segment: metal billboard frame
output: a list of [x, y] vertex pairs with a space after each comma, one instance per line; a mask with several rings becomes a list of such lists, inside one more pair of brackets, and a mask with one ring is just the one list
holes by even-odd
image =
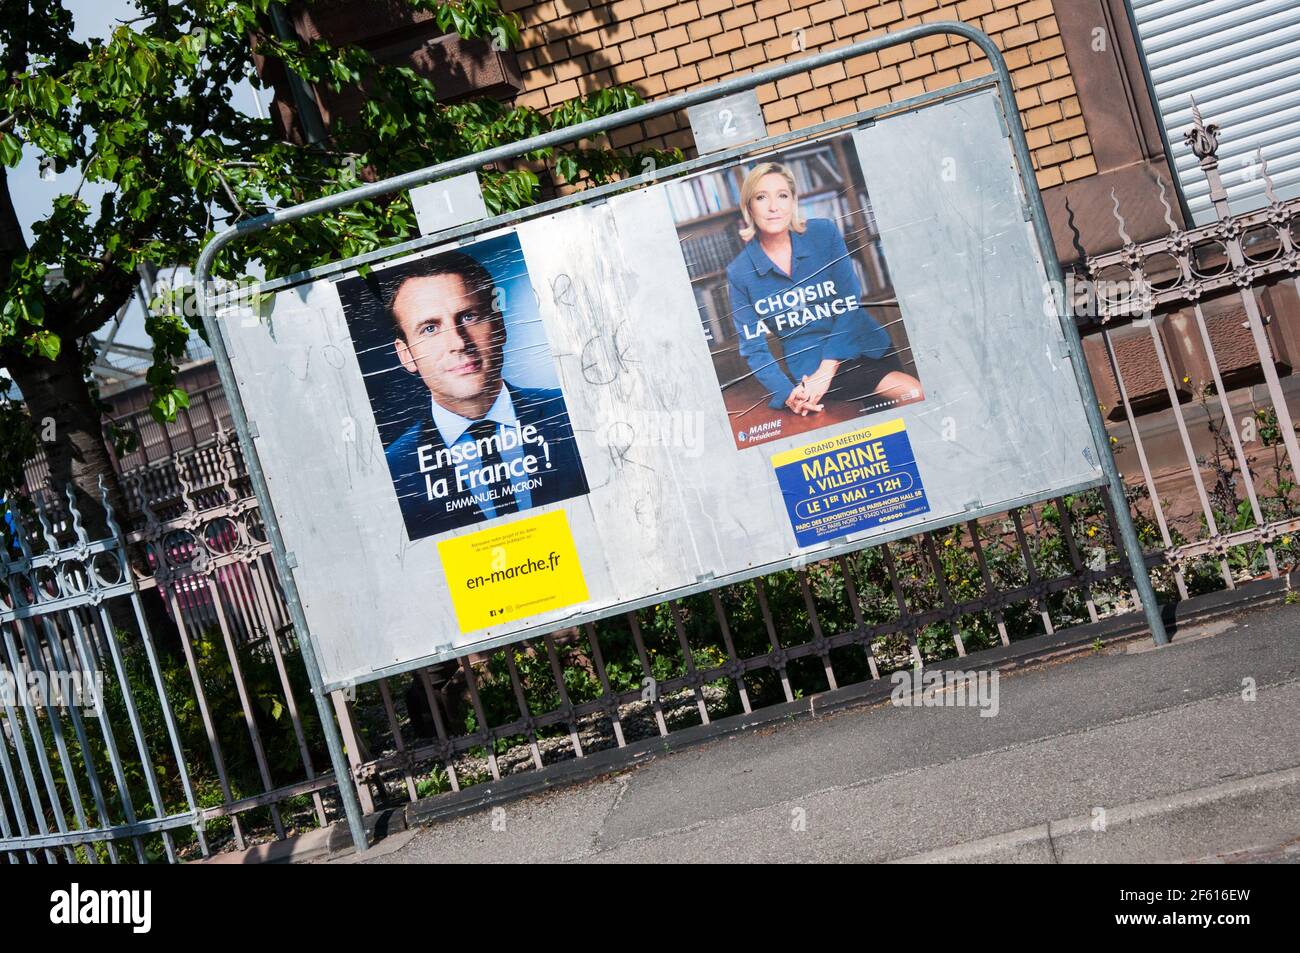
[[[644, 184], [672, 181], [694, 173], [727, 166], [734, 158], [763, 155], [789, 143], [816, 142], [832, 136], [872, 127], [878, 118], [905, 114], [918, 108], [972, 96], [996, 86], [995, 76], [973, 79], [921, 96], [757, 140], [603, 186], [588, 189], [496, 217], [476, 220], [357, 256], [328, 263], [258, 285], [256, 290], [263, 295], [353, 272], [359, 266], [415, 254], [432, 246], [465, 245], [485, 236], [502, 234], [501, 230], [575, 206], [601, 204], [612, 194], [629, 192]], [[848, 537], [824, 545], [815, 552], [752, 565], [721, 575], [703, 574], [692, 584], [657, 590], [653, 594], [617, 602], [617, 612], [634, 611], [670, 599], [681, 599], [815, 561], [836, 558], [868, 546], [889, 543], [915, 535], [917, 524], [874, 535], [869, 539]], [[321, 682], [325, 691], [346, 690], [365, 682], [392, 677], [482, 651], [488, 651], [554, 631], [555, 622], [544, 622], [476, 641], [462, 650], [435, 652], [370, 670], [364, 679], [344, 678]], [[953, 520], [980, 519], [1043, 499], [1041, 492], [1010, 496], [994, 504], [968, 505]], [[607, 608], [572, 614], [564, 619], [565, 626], [579, 626], [608, 618], [612, 610]], [[1102, 486], [1105, 476], [1054, 486], [1052, 493], [1072, 494]], [[245, 291], [215, 296], [218, 303], [233, 303], [249, 293]], [[998, 122], [1005, 138], [1009, 131], [999, 102]], [[1028, 204], [1023, 192], [1017, 196], [1027, 219]], [[941, 519], [924, 524], [931, 527], [950, 525]], [[1062, 341], [1064, 357], [1074, 353], [1066, 341]]]
[[[977, 45], [993, 66], [993, 76], [970, 80], [902, 101], [684, 162], [488, 219], [471, 223], [259, 285], [259, 291], [268, 292], [480, 232], [487, 231], [668, 178], [728, 159], [841, 127], [859, 126], [879, 115], [911, 111], [940, 100], [985, 87], [995, 89], [1048, 282], [1058, 290], [1065, 284], [1056, 252], [1005, 59], [989, 34], [956, 20], [914, 26], [655, 101], [602, 118], [438, 164], [242, 221], [213, 237], [202, 249], [194, 270], [199, 308], [272, 550], [277, 575], [299, 639], [352, 839], [358, 851], [366, 850], [367, 840], [357, 793], [330, 704], [285, 545], [214, 308], [229, 297], [209, 293], [210, 274], [217, 252], [235, 240], [304, 218], [516, 158], [539, 149], [575, 141], [869, 53], [936, 35], [954, 35]], [[1168, 638], [1106, 432], [1095, 388], [1082, 357], [1082, 343], [1075, 320], [1060, 301], [1058, 316], [1099, 462], [1133, 580], [1155, 645], [1167, 644]], [[896, 538], [886, 535], [842, 544], [824, 552], [828, 556]], [[737, 578], [747, 578], [794, 564], [798, 558], [771, 564]], [[516, 633], [484, 644], [506, 644], [527, 636]], [[712, 580], [701, 582], [700, 590], [717, 586]], [[394, 671], [373, 672], [374, 680]], [[662, 593], [640, 605], [661, 601]], [[1005, 511], [1005, 502], [988, 511]], [[972, 510], [965, 519], [983, 514]]]

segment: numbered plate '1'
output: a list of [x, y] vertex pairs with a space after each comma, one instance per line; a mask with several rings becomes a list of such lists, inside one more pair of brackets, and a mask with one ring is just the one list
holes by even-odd
[[719, 151], [766, 137], [765, 123], [755, 90], [750, 90], [687, 108], [687, 112], [698, 152], [702, 155]]
[[469, 172], [461, 175], [427, 184], [410, 190], [410, 196], [421, 234], [428, 235], [489, 217], [476, 172]]

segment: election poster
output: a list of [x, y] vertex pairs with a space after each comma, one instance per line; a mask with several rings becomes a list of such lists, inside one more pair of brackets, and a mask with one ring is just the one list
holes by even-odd
[[437, 545], [460, 631], [470, 632], [586, 602], [590, 596], [566, 513], [560, 508], [480, 531], [441, 540]]
[[588, 485], [518, 237], [508, 233], [451, 251], [409, 260], [338, 281], [337, 287], [405, 527], [411, 541], [586, 494]]
[[666, 185], [671, 210], [736, 445], [742, 449], [820, 429], [923, 400], [924, 390], [915, 365], [905, 322], [894, 293], [852, 134], [845, 134], [689, 177]]
[[929, 512], [930, 507], [903, 419], [899, 418], [775, 454], [771, 459], [798, 546], [810, 546]]

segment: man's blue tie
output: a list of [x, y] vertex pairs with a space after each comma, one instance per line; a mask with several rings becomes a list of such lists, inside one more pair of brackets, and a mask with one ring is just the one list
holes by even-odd
[[[469, 435], [483, 447], [491, 448], [480, 455], [480, 468], [491, 468], [503, 461], [497, 441], [484, 443], [497, 433], [497, 424], [488, 420], [480, 420], [472, 424], [468, 429]], [[499, 496], [492, 502], [495, 516], [501, 516], [518, 511], [518, 501], [514, 493], [502, 493], [502, 490], [510, 488], [511, 480], [495, 480], [481, 489], [495, 489]]]

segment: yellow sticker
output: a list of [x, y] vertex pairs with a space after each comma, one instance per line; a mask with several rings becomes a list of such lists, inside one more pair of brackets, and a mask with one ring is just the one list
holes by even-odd
[[558, 510], [438, 542], [439, 553], [461, 632], [467, 633], [585, 602], [589, 596], [565, 510]]

